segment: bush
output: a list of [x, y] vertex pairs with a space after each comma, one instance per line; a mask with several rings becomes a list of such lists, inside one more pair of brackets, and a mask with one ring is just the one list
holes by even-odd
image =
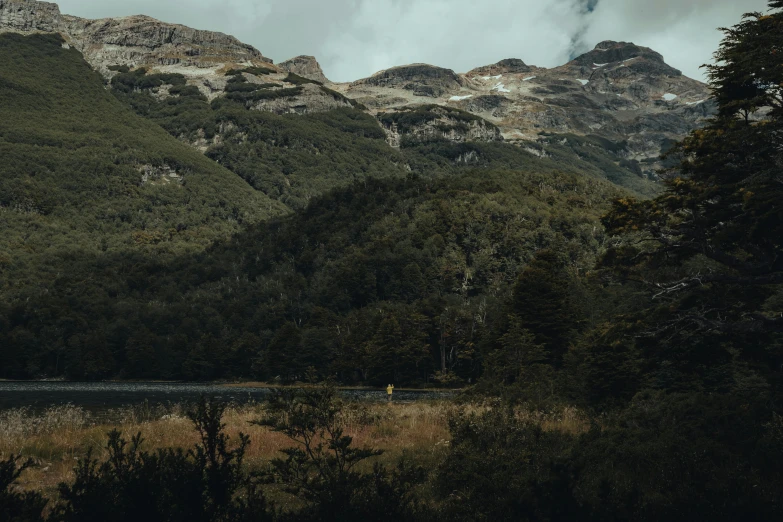
[[287, 77], [284, 80], [284, 82], [293, 84], [299, 86], [309, 84], [323, 85], [323, 83], [318, 81], [305, 78], [294, 73], [289, 73]]
[[572, 478], [573, 471], [569, 466], [573, 437], [559, 432], [544, 432], [540, 426], [516, 418], [514, 412], [499, 405], [486, 413], [458, 415], [450, 420], [451, 439], [449, 455], [438, 470], [436, 481], [437, 492], [444, 501], [444, 515], [446, 520], [485, 521], [537, 520], [545, 521], [568, 520], [581, 520], [579, 506], [574, 497]]
[[10, 522], [32, 522], [43, 521], [42, 512], [47, 502], [38, 492], [21, 492], [14, 489], [17, 481], [23, 472], [34, 464], [30, 459], [22, 461], [20, 456], [11, 455], [4, 460], [0, 460], [0, 520]]
[[227, 76], [241, 76], [242, 73], [246, 73], [251, 74], [256, 76], [267, 75], [278, 72], [273, 69], [264, 67], [259, 67], [253, 66], [240, 69], [234, 69], [229, 71], [224, 74]]
[[191, 96], [196, 97], [202, 97], [203, 100], [207, 100], [201, 93], [198, 87], [190, 85], [174, 85], [169, 91], [170, 94], [185, 97]]
[[355, 469], [358, 464], [383, 452], [376, 450], [352, 447], [352, 437], [344, 435], [341, 423], [341, 402], [337, 399], [335, 387], [329, 384], [299, 390], [277, 392], [270, 400], [266, 418], [255, 422], [284, 434], [298, 445], [284, 449], [285, 459], [274, 459], [268, 475], [271, 480], [281, 485], [285, 491], [308, 503], [307, 507], [293, 518], [298, 521], [357, 521], [388, 519], [401, 520], [421, 520], [429, 518], [422, 516], [424, 510], [412, 494], [413, 487], [423, 482], [426, 476], [421, 468], [402, 462], [392, 472], [376, 463], [371, 474], [362, 474]]
[[108, 520], [134, 522], [142, 520], [213, 521], [261, 521], [271, 519], [265, 497], [252, 481], [243, 464], [246, 449], [250, 442], [248, 437], [240, 433], [238, 444], [231, 449], [221, 419], [225, 406], [202, 399], [189, 415], [201, 441], [191, 450], [160, 449], [154, 453], [143, 452], [141, 434], [134, 436], [128, 443], [116, 429], [108, 434], [107, 460], [100, 464], [89, 455], [77, 463], [75, 483], [59, 485], [59, 499], [52, 518], [59, 521]]

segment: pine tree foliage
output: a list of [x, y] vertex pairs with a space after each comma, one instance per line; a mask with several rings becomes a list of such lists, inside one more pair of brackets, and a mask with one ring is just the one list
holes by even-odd
[[718, 64], [709, 66], [710, 84], [721, 109], [719, 115], [705, 128], [694, 132], [675, 148], [683, 161], [667, 178], [665, 194], [644, 203], [621, 198], [604, 221], [610, 233], [626, 235], [605, 257], [605, 266], [611, 266], [625, 278], [651, 288], [652, 308], [643, 314], [648, 336], [660, 345], [656, 349], [663, 354], [671, 347], [671, 356], [690, 365], [690, 373], [709, 366], [734, 367], [744, 364], [759, 365], [758, 371], [777, 372], [782, 354], [776, 337], [783, 329], [782, 310], [770, 301], [783, 281], [783, 206], [783, 186], [780, 173], [783, 160], [781, 93], [783, 66], [781, 60], [783, 12], [780, 2], [772, 2], [768, 14], [749, 13], [739, 25], [724, 30], [726, 36], [715, 56]]

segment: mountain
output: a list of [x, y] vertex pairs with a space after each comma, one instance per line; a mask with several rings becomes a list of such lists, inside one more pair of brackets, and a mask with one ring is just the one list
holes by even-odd
[[240, 62], [267, 63], [272, 62], [251, 46], [242, 43], [233, 37], [217, 32], [196, 30], [181, 25], [165, 23], [146, 16], [135, 16], [89, 20], [62, 14], [56, 4], [31, 0], [0, 0], [0, 30], [22, 34], [49, 33], [60, 33], [65, 39], [67, 44], [78, 49], [95, 69], [105, 74], [109, 66], [121, 63], [133, 67], [147, 66], [194, 67], [205, 70], [219, 67], [223, 64]]
[[[221, 33], [199, 31], [141, 16], [116, 19], [86, 20], [61, 14], [56, 5], [32, 0], [0, 0], [0, 32], [60, 32], [69, 44], [82, 51], [88, 63], [110, 80], [120, 67], [145, 68], [156, 74], [182, 74], [187, 82], [210, 100], [238, 94], [236, 86], [229, 87], [227, 72], [240, 71], [255, 93], [244, 98], [248, 108], [278, 114], [313, 114], [356, 106], [380, 121], [390, 145], [397, 147], [424, 140], [479, 141], [502, 139], [534, 154], [551, 155], [550, 147], [568, 148], [574, 162], [583, 161], [585, 147], [604, 147], [603, 169], [623, 174], [606, 174], [609, 180], [643, 194], [655, 194], [659, 157], [673, 142], [704, 123], [715, 111], [706, 85], [682, 75], [653, 50], [625, 42], [602, 42], [593, 50], [560, 67], [549, 69], [532, 66], [514, 57], [461, 74], [434, 65], [416, 64], [395, 67], [350, 83], [330, 83], [314, 56], [299, 56], [275, 65], [257, 50]], [[404, 130], [387, 122], [402, 117], [392, 115], [398, 112], [422, 114], [433, 105], [445, 108], [424, 118], [423, 126], [407, 124]], [[453, 125], [456, 108], [488, 122], [469, 126]], [[477, 126], [482, 129], [496, 127], [500, 133], [476, 131]], [[453, 117], [442, 118], [445, 110]]]
[[597, 45], [595, 49], [562, 66], [549, 69], [531, 66], [519, 59], [508, 59], [461, 74], [443, 68], [422, 64], [392, 68], [356, 82], [331, 87], [370, 108], [373, 114], [382, 115], [422, 104], [432, 104], [463, 109], [498, 126], [505, 141], [525, 146], [531, 142], [552, 142], [552, 135], [595, 136], [615, 142], [626, 142], [616, 157], [633, 163], [638, 174], [648, 179], [656, 179], [655, 170], [659, 167], [658, 158], [667, 145], [703, 123], [715, 111], [707, 86], [684, 76], [677, 70], [667, 65], [659, 53], [630, 43], [606, 41]]
[[37, 281], [55, 277], [71, 257], [134, 252], [162, 256], [202, 249], [216, 239], [237, 232], [242, 226], [285, 213], [286, 207], [253, 188], [235, 174], [174, 138], [148, 119], [138, 116], [106, 90], [101, 76], [92, 70], [77, 50], [67, 47], [60, 35], [42, 34], [27, 36], [4, 34], [0, 36], [0, 176], [0, 221], [3, 231], [0, 248], [0, 292], [33, 291]]
[[689, 113], [710, 106], [654, 99], [668, 89], [691, 101], [703, 86], [671, 70], [655, 52], [628, 44], [601, 44], [612, 64], [589, 66], [590, 55], [549, 71], [512, 58], [465, 74], [423, 64], [396, 67], [350, 84], [330, 84], [314, 57], [300, 56], [276, 65], [258, 51], [226, 35], [194, 30], [141, 17], [92, 21], [62, 15], [55, 5], [27, 0], [0, 0], [0, 143], [5, 161], [0, 168], [0, 218], [6, 232], [0, 240], [0, 346], [0, 377], [66, 376], [89, 379], [108, 377], [209, 379], [235, 377], [296, 379], [311, 365], [349, 382], [424, 382], [430, 379], [468, 381], [482, 374], [482, 340], [508, 317], [505, 308], [520, 271], [542, 250], [553, 249], [585, 316], [608, 306], [587, 294], [579, 277], [591, 269], [609, 241], [599, 220], [614, 199], [657, 192], [647, 157], [701, 122]]

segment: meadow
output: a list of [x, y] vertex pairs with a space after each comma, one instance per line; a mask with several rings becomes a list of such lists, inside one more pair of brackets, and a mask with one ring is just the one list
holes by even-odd
[[[191, 448], [198, 442], [198, 435], [187, 415], [187, 404], [151, 405], [147, 404], [95, 413], [73, 405], [55, 406], [39, 412], [27, 407], [0, 411], [0, 461], [15, 453], [33, 459], [36, 464], [24, 472], [16, 486], [21, 489], [39, 491], [48, 499], [56, 498], [58, 483], [73, 481], [76, 462], [89, 456], [103, 462], [108, 454], [106, 447], [107, 433], [115, 428], [127, 439], [140, 433], [144, 440], [142, 449], [149, 451], [165, 448]], [[402, 459], [408, 459], [429, 470], [435, 471], [447, 455], [450, 444], [449, 419], [461, 414], [483, 413], [494, 407], [492, 402], [460, 404], [450, 401], [419, 401], [407, 403], [378, 403], [346, 402], [341, 409], [340, 422], [346, 434], [352, 437], [354, 446], [382, 450], [383, 454], [363, 462], [360, 470], [369, 472], [376, 463], [392, 467]], [[245, 457], [245, 465], [251, 470], [261, 470], [268, 466], [270, 460], [281, 456], [281, 450], [297, 445], [283, 434], [250, 422], [264, 419], [267, 414], [264, 402], [240, 405], [229, 405], [223, 416], [226, 434], [236, 443], [240, 432], [249, 436], [251, 441]], [[586, 432], [589, 428], [587, 417], [575, 407], [566, 407], [548, 412], [518, 407], [516, 413], [519, 419], [533, 422], [547, 431], [559, 431], [574, 435]], [[298, 500], [269, 485], [267, 494], [282, 509], [299, 507]]]

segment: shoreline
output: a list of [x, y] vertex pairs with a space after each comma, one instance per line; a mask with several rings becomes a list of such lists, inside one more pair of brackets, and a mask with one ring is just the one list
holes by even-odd
[[[51, 384], [99, 384], [103, 383], [137, 385], [142, 384], [194, 385], [212, 386], [226, 388], [287, 389], [298, 389], [316, 386], [308, 383], [279, 384], [257, 381], [237, 381], [233, 382], [221, 381], [179, 381], [157, 380], [116, 380], [86, 381], [59, 379], [38, 379], [26, 380], [0, 379], [0, 383], [13, 383], [28, 384], [32, 383]], [[419, 393], [444, 392], [460, 393], [470, 388], [439, 388], [433, 387], [429, 388], [395, 387], [395, 391]], [[353, 391], [386, 391], [385, 387], [357, 386], [335, 386], [336, 390]]]

